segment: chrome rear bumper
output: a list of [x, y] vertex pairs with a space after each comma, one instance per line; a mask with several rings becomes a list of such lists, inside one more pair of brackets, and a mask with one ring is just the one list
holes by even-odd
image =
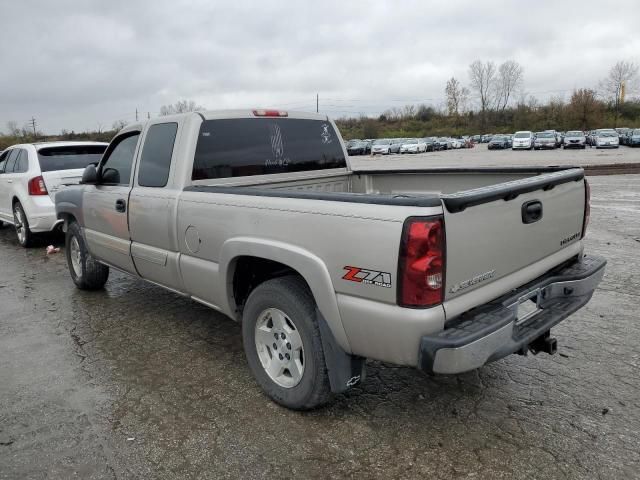
[[[585, 256], [578, 261], [557, 268], [500, 298], [466, 313], [446, 325], [444, 330], [438, 334], [423, 336], [420, 343], [419, 366], [430, 373], [453, 374], [471, 370], [515, 352], [526, 351], [530, 344], [549, 332], [551, 328], [584, 306], [590, 299], [604, 275], [606, 261], [603, 257]], [[520, 307], [531, 300], [536, 304], [532, 312], [518, 315]]]

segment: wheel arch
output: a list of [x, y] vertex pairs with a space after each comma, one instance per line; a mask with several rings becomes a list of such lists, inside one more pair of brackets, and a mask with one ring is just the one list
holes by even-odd
[[[234, 285], [237, 292], [237, 282], [236, 273], [241, 266], [247, 262], [268, 263], [271, 267], [280, 268], [284, 272], [295, 274], [301, 277], [310, 289], [319, 310], [338, 343], [349, 354], [351, 350], [342, 322], [339, 312], [334, 288], [328, 271], [323, 261], [318, 257], [309, 251], [297, 246], [278, 241], [247, 237], [237, 237], [226, 241], [223, 245], [219, 266], [220, 277], [223, 281], [223, 293], [222, 297], [227, 303], [227, 310], [234, 318], [239, 319], [241, 306], [236, 298], [234, 290]], [[267, 276], [262, 281], [275, 277]], [[260, 283], [256, 283], [250, 287], [254, 288]]]

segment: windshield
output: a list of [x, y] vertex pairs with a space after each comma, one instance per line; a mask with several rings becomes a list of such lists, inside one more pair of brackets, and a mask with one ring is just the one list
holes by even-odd
[[501, 136], [497, 135], [492, 138], [492, 141], [502, 141], [506, 140], [506, 138], [505, 136]]
[[640, 129], [635, 129], [632, 134], [635, 136], [640, 135]]
[[83, 169], [88, 165], [92, 163], [98, 163], [107, 147], [107, 145], [76, 145], [74, 146], [58, 146], [41, 148], [38, 152], [38, 156], [40, 167], [42, 172], [57, 171], [75, 169]]
[[555, 137], [552, 133], [546, 132], [540, 132], [536, 134], [537, 139], [538, 138], [555, 138]]
[[514, 137], [517, 138], [530, 138], [530, 135], [532, 135], [528, 132], [518, 132], [520, 133], [516, 133]]
[[390, 140], [382, 139], [378, 139], [373, 142], [373, 145], [388, 145], [392, 142]]
[[568, 137], [580, 137], [584, 136], [583, 132], [579, 131], [569, 131], [571, 132], [567, 132], [565, 136]]
[[603, 131], [605, 132], [600, 132], [598, 135], [602, 137], [616, 137], [618, 136], [617, 132], [613, 131]]

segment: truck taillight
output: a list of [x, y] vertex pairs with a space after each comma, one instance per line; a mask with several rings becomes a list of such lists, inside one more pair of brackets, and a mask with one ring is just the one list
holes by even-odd
[[253, 110], [253, 114], [256, 116], [267, 117], [286, 117], [288, 116], [288, 112], [279, 110], [266, 109], [256, 109], [258, 110]]
[[33, 178], [29, 180], [28, 185], [28, 191], [29, 195], [35, 196], [40, 195], [47, 195], [48, 193], [44, 180], [42, 176], [38, 176]]
[[414, 217], [407, 219], [404, 225], [400, 249], [398, 273], [398, 305], [405, 307], [430, 307], [442, 303], [444, 294], [445, 250], [443, 217], [439, 216], [423, 218]]
[[585, 237], [590, 218], [590, 207], [591, 191], [590, 186], [586, 178], [584, 179], [585, 186], [585, 198], [584, 215], [582, 231], [582, 238]]

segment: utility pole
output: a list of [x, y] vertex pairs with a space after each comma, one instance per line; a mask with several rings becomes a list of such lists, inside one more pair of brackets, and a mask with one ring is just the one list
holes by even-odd
[[150, 112], [147, 112], [147, 119], [150, 119]]
[[138, 109], [136, 108], [135, 114], [136, 118], [136, 123], [138, 120]]
[[32, 127], [33, 131], [34, 139], [36, 136], [36, 125], [37, 125], [35, 117], [32, 116], [31, 120], [27, 123]]
[[319, 113], [319, 95], [317, 92], [316, 99], [316, 112]]

